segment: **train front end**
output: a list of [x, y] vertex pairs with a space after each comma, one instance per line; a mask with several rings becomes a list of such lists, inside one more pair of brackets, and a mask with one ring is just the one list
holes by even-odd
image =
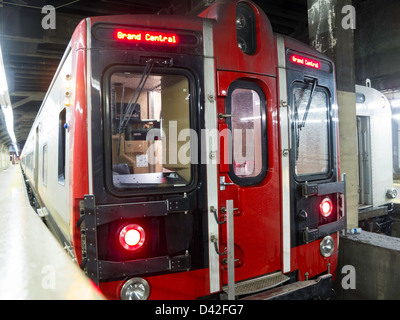
[[[300, 281], [304, 290], [286, 290], [292, 293], [307, 291], [307, 285], [318, 288], [314, 295], [325, 297], [336, 269], [339, 231], [345, 228], [345, 183], [339, 172], [337, 113], [333, 62], [303, 44], [273, 33], [266, 15], [253, 3], [245, 1], [218, 1], [198, 17], [152, 16], [147, 15], [87, 18], [85, 23], [86, 77], [87, 147], [88, 189], [73, 193], [74, 203], [79, 203], [74, 218], [74, 241], [77, 259], [84, 270], [108, 298], [136, 300], [151, 299], [213, 299], [240, 298], [257, 299], [272, 298], [266, 293]], [[79, 166], [72, 168], [78, 177]]]
[[135, 299], [190, 299], [209, 294], [207, 264], [207, 227], [205, 179], [205, 170], [195, 158], [201, 155], [201, 130], [204, 126], [204, 76], [203, 21], [199, 19], [165, 16], [123, 16], [118, 18], [104, 17], [87, 19], [88, 73], [88, 133], [89, 191], [81, 202], [82, 221], [80, 225], [82, 250], [82, 267], [108, 298]]

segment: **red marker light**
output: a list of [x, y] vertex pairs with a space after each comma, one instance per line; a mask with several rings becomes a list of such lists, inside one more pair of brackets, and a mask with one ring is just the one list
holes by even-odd
[[145, 238], [145, 233], [144, 229], [140, 226], [136, 224], [129, 224], [124, 227], [120, 232], [119, 237], [119, 241], [122, 247], [126, 249], [127, 250], [133, 251], [139, 249], [144, 244]]
[[294, 54], [292, 54], [290, 58], [290, 61], [293, 63], [297, 64], [302, 65], [316, 69], [320, 69], [321, 67], [321, 63], [318, 61], [311, 59], [310, 58]]
[[332, 202], [329, 198], [324, 198], [320, 204], [320, 212], [322, 216], [327, 217], [331, 215], [333, 207]]
[[178, 38], [176, 34], [159, 32], [154, 32], [135, 30], [127, 30], [117, 29], [114, 33], [114, 39], [121, 41], [131, 42], [144, 43], [148, 43], [171, 44], [178, 44]]

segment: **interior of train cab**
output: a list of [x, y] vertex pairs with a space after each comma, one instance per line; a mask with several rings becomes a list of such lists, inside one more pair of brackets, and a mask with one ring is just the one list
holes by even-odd
[[190, 124], [190, 89], [188, 76], [181, 74], [162, 74], [152, 73], [140, 70], [131, 70], [128, 68], [115, 70], [110, 76], [110, 95], [111, 117], [113, 186], [117, 188], [133, 188], [139, 186], [187, 186], [192, 178], [190, 152], [191, 135]]

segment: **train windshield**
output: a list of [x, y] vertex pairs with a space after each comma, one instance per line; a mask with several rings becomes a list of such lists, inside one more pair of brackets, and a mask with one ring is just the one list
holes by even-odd
[[301, 84], [294, 86], [293, 91], [294, 126], [295, 136], [295, 173], [299, 178], [311, 175], [316, 175], [327, 174], [329, 170], [329, 129], [330, 125], [329, 116], [329, 101], [327, 92], [320, 87], [316, 86], [316, 82], [309, 85]]
[[118, 188], [169, 187], [187, 186], [192, 179], [191, 160], [190, 152], [191, 148], [190, 111], [190, 87], [188, 77], [182, 74], [167, 74], [155, 73], [147, 65], [144, 71], [117, 70], [111, 74], [110, 83], [110, 104], [112, 144], [112, 174], [114, 186]]

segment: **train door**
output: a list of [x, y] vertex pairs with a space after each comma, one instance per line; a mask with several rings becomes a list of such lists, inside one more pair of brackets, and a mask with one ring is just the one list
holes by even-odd
[[[320, 240], [322, 244], [330, 243], [329, 250], [315, 253], [334, 260], [337, 253], [337, 231], [346, 229], [345, 202], [345, 175], [339, 176], [339, 160], [337, 139], [338, 135], [337, 126], [337, 108], [335, 102], [335, 95], [333, 67], [329, 61], [289, 49], [284, 49], [284, 43], [280, 40], [278, 44], [281, 53], [279, 65], [286, 65], [286, 74], [279, 72], [288, 78], [279, 80], [287, 83], [287, 103], [289, 115], [289, 126], [290, 138], [287, 142], [289, 149], [286, 155], [288, 160], [287, 181], [290, 188], [290, 202], [288, 201], [287, 211], [282, 213], [284, 218], [290, 212], [287, 222], [290, 223], [290, 234], [284, 235], [286, 245], [290, 244], [290, 250], [285, 250], [288, 254], [288, 269], [298, 268], [299, 260], [295, 258], [297, 254], [308, 247], [313, 242]], [[309, 270], [300, 267], [298, 273], [299, 279], [303, 280], [308, 277]], [[324, 265], [320, 268], [327, 270], [328, 262], [323, 260]], [[285, 41], [287, 46], [291, 44]], [[283, 151], [282, 157], [286, 156]]]
[[38, 185], [39, 167], [39, 125], [41, 124], [38, 124], [36, 128], [35, 141], [35, 153], [34, 151], [35, 156], [34, 175], [35, 187], [36, 193], [38, 190]]
[[[226, 92], [225, 102], [218, 105], [218, 113], [220, 137], [220, 155], [218, 196], [220, 219], [220, 251], [229, 250], [228, 239], [232, 238], [234, 243], [233, 262], [229, 262], [229, 252], [221, 253], [221, 272], [223, 288], [227, 291], [227, 284], [234, 285], [228, 279], [228, 264], [234, 265], [234, 276], [236, 296], [255, 292], [283, 282], [286, 278], [279, 272], [280, 264], [280, 222], [278, 169], [274, 174], [273, 162], [269, 161], [269, 147], [272, 143], [267, 133], [271, 122], [272, 112], [268, 112], [268, 105], [265, 89], [274, 86], [276, 82], [270, 82], [266, 76], [266, 82], [256, 81], [252, 78], [238, 77], [231, 72], [218, 72], [219, 92]], [[228, 212], [227, 200], [232, 200], [233, 222], [224, 223], [225, 216]], [[233, 228], [225, 227], [228, 223], [233, 223]], [[272, 275], [269, 273], [278, 271]]]
[[359, 186], [360, 184], [359, 203], [361, 205], [372, 205], [372, 193], [371, 160], [371, 152], [370, 129], [370, 118], [366, 116], [357, 116], [357, 124], [358, 146], [359, 175]]

